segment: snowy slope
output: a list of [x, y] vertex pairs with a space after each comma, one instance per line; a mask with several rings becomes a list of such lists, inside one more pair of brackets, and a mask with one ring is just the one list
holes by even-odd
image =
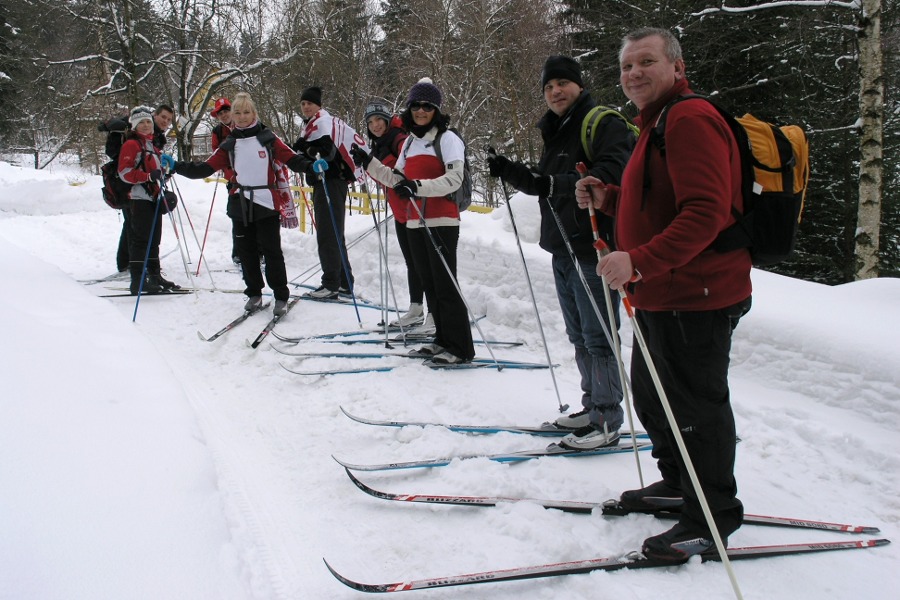
[[[212, 344], [197, 340], [197, 329], [208, 336], [241, 312], [241, 294], [204, 292], [179, 298], [143, 298], [133, 324], [133, 298], [95, 298], [113, 286], [78, 284], [113, 272], [120, 221], [99, 199], [99, 179], [61, 168], [53, 174], [0, 165], [0, 278], [0, 330], [5, 336], [0, 414], [0, 599], [237, 598], [272, 599], [361, 597], [332, 579], [321, 558], [360, 581], [383, 582], [603, 556], [629, 550], [668, 526], [649, 517], [608, 518], [565, 514], [524, 504], [485, 509], [393, 504], [361, 494], [331, 457], [362, 463], [537, 448], [546, 440], [517, 435], [467, 436], [436, 428], [387, 429], [353, 423], [338, 407], [372, 418], [536, 424], [559, 415], [553, 380], [548, 371], [435, 372], [404, 358], [348, 361], [329, 357], [301, 360], [274, 350], [376, 351], [380, 346], [306, 343], [293, 347], [271, 338], [256, 350], [246, 347], [268, 318], [259, 314]], [[896, 352], [900, 281], [887, 279], [827, 287], [754, 270], [754, 306], [734, 336], [732, 392], [740, 436], [737, 477], [747, 512], [876, 525], [891, 539], [898, 528], [898, 450], [900, 361]], [[600, 501], [640, 485], [633, 454], [592, 458], [548, 459], [507, 466], [480, 459], [458, 461], [442, 469], [359, 474], [376, 488], [406, 493], [464, 493]], [[546, 359], [506, 208], [489, 215], [465, 214], [460, 247], [460, 283], [486, 338], [526, 342], [522, 348], [494, 348], [497, 356], [536, 362]], [[892, 598], [900, 582], [896, 545], [870, 550], [735, 563], [737, 577], [746, 599]], [[690, 564], [684, 567], [640, 572], [605, 573], [417, 593], [428, 598], [654, 598], [735, 597], [721, 564]], [[539, 217], [535, 199], [517, 195], [513, 207], [564, 404], [578, 405], [578, 379], [557, 307], [548, 256], [536, 246]], [[301, 301], [277, 329], [287, 336], [374, 327], [381, 312], [338, 305]], [[230, 231], [219, 186], [207, 243], [208, 266], [195, 281], [203, 288], [242, 289], [240, 277], [229, 269]], [[187, 250], [196, 264], [215, 185], [177, 179], [196, 234], [182, 213]], [[361, 296], [380, 298], [378, 240], [369, 234], [349, 251]], [[839, 540], [867, 537], [745, 526], [730, 539], [733, 545]], [[317, 286], [314, 236], [284, 231], [289, 277]], [[398, 364], [393, 372], [325, 377], [293, 376], [278, 365], [303, 369]], [[187, 281], [171, 224], [165, 223], [163, 268], [172, 280]], [[391, 235], [388, 253], [400, 306], [406, 305], [399, 251]], [[348, 217], [348, 240], [373, 228], [371, 215]], [[655, 481], [654, 461], [647, 455], [640, 458], [645, 482]], [[621, 328], [630, 357], [630, 327]]]

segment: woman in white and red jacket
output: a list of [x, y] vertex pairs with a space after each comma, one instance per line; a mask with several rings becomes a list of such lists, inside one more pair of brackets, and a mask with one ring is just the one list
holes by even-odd
[[[424, 78], [411, 87], [401, 119], [409, 134], [393, 170], [358, 148], [354, 152], [354, 157], [376, 181], [391, 187], [405, 200], [407, 235], [415, 267], [424, 288], [430, 314], [434, 317], [436, 331], [434, 343], [425, 346], [417, 352], [431, 356], [434, 363], [457, 364], [471, 361], [475, 354], [467, 308], [457, 289], [457, 248], [459, 237], [460, 213], [455, 201], [447, 196], [460, 187], [463, 181], [465, 145], [461, 138], [449, 129], [449, 118], [441, 112], [442, 94], [429, 78]], [[438, 135], [443, 163], [433, 148]], [[440, 247], [440, 256], [434, 246]]]
[[[406, 223], [408, 219], [407, 210], [407, 199], [402, 198], [390, 187], [384, 187], [385, 195], [394, 217], [396, 237], [406, 266], [409, 295], [409, 311], [397, 320], [390, 323], [391, 327], [412, 327], [423, 323], [425, 319], [424, 310], [424, 290], [415, 267], [409, 246]], [[372, 155], [384, 165], [390, 168], [394, 167], [408, 136], [398, 115], [392, 115], [383, 103], [375, 100], [367, 105], [364, 116], [368, 132]], [[426, 328], [434, 330], [433, 319], [430, 326], [426, 324]]]
[[[238, 192], [229, 196], [227, 214], [232, 219], [235, 245], [240, 260], [247, 299], [245, 310], [254, 312], [262, 306], [262, 289], [267, 281], [275, 297], [274, 314], [278, 316], [286, 313], [289, 296], [288, 282], [280, 235], [280, 227], [291, 228], [299, 227], [285, 167], [301, 173], [312, 163], [309, 159], [296, 154], [266, 126], [259, 122], [256, 106], [249, 94], [243, 92], [236, 95], [232, 104], [233, 130], [205, 162], [177, 162], [174, 167], [175, 173], [194, 179], [207, 177], [220, 170], [232, 169], [234, 174], [229, 186]], [[258, 258], [260, 249], [265, 259], [265, 282]]]
[[[160, 271], [159, 248], [161, 237], [163, 210], [158, 210], [156, 204], [160, 194], [160, 183], [162, 179], [160, 152], [153, 144], [154, 130], [153, 109], [145, 106], [137, 106], [130, 112], [129, 119], [131, 130], [121, 148], [117, 167], [120, 179], [132, 185], [129, 195], [131, 201], [123, 210], [127, 211], [129, 268], [131, 277], [130, 292], [135, 296], [139, 290], [144, 293], [153, 294], [180, 288], [176, 284], [163, 278]], [[144, 258], [147, 257], [147, 275], [142, 285], [141, 277], [144, 269]]]

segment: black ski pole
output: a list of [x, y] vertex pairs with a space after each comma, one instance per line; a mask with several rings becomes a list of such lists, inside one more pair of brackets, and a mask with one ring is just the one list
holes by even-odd
[[[553, 364], [550, 354], [548, 345], [537, 304], [535, 296], [532, 282], [525, 258], [514, 215], [510, 200], [511, 200], [504, 181], [500, 178], [501, 187], [504, 197], [513, 231], [516, 241], [533, 307], [535, 317], [542, 340], [550, 372], [558, 402], [560, 413], [564, 413], [569, 409], [569, 405], [562, 402]], [[493, 147], [487, 146], [485, 150], [489, 156], [496, 156], [496, 152]]]

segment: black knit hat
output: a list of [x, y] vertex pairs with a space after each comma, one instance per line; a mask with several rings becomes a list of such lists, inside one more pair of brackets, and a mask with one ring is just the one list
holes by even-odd
[[570, 57], [557, 55], [548, 57], [545, 62], [542, 70], [541, 79], [541, 85], [542, 89], [551, 79], [565, 79], [577, 84], [580, 87], [584, 87], [581, 75], [581, 68], [578, 62]]
[[421, 79], [410, 89], [406, 103], [407, 109], [413, 102], [425, 102], [431, 104], [439, 109], [442, 103], [442, 95], [440, 91], [430, 78], [426, 77]]
[[302, 101], [308, 101], [318, 106], [322, 107], [322, 89], [316, 86], [312, 86], [305, 89], [302, 93], [300, 99]]
[[369, 118], [375, 116], [382, 118], [389, 123], [391, 119], [391, 114], [387, 107], [382, 102], [376, 101], [370, 101], [366, 107], [364, 117], [365, 122], [368, 122]]

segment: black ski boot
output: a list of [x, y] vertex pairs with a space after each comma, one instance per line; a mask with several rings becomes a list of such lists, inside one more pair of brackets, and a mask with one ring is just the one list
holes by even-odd
[[158, 273], [148, 275], [148, 280], [151, 284], [156, 285], [162, 288], [166, 292], [174, 290], [181, 290], [181, 286], [173, 282], [166, 279]]
[[165, 291], [163, 287], [158, 283], [151, 281], [151, 276], [148, 275], [143, 282], [143, 286], [141, 286], [141, 276], [143, 272], [143, 263], [138, 263], [129, 265], [131, 277], [130, 290], [131, 295], [136, 295], [140, 292], [144, 294], [158, 294]]

